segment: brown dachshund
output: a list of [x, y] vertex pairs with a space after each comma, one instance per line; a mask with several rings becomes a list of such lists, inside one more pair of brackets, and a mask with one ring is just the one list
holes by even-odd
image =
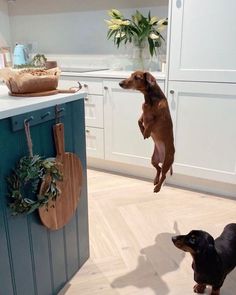
[[169, 170], [172, 175], [172, 166], [174, 159], [175, 148], [174, 147], [173, 127], [170, 113], [167, 100], [164, 94], [158, 85], [155, 78], [150, 73], [141, 71], [136, 71], [128, 78], [119, 83], [120, 86], [125, 89], [133, 89], [138, 90], [144, 94], [145, 101], [142, 107], [143, 113], [138, 122], [140, 130], [145, 139], [151, 136], [155, 144], [154, 151], [151, 161], [153, 166], [156, 168], [157, 172], [154, 182], [155, 187], [153, 192], [159, 192]]

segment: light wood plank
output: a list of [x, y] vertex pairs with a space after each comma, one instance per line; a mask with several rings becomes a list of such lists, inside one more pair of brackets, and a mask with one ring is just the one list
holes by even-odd
[[[89, 190], [90, 247], [91, 251], [91, 258], [58, 295], [72, 295], [76, 294], [87, 295], [172, 295], [193, 294], [192, 289], [194, 283], [193, 278], [193, 272], [191, 268], [191, 257], [175, 248], [170, 240], [173, 235], [186, 233], [192, 229], [202, 229], [208, 231], [215, 237], [219, 234], [227, 223], [236, 222], [236, 204], [235, 200], [164, 186], [161, 192], [157, 195], [152, 192], [153, 186], [151, 182], [93, 170], [88, 170]], [[227, 277], [221, 295], [234, 295], [236, 288], [236, 269]], [[205, 293], [209, 295], [209, 289]]]

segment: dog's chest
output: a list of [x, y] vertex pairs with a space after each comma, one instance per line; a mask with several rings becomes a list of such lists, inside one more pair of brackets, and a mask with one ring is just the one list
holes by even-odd
[[157, 117], [158, 113], [157, 107], [153, 106], [151, 106], [148, 104], [144, 103], [142, 107], [143, 113], [143, 117], [144, 125], [148, 124], [151, 121], [155, 118]]

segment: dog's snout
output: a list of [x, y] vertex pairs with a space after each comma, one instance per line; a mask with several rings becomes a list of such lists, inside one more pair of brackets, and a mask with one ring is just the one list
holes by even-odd
[[172, 242], [175, 243], [177, 240], [177, 236], [173, 236], [172, 238]]
[[119, 82], [120, 87], [123, 87], [124, 85], [124, 81], [120, 81], [122, 82]]

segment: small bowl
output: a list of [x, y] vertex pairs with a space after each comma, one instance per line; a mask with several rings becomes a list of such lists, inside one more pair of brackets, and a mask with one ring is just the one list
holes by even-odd
[[55, 61], [46, 61], [45, 65], [46, 69], [50, 69], [58, 67], [57, 66], [57, 62]]

